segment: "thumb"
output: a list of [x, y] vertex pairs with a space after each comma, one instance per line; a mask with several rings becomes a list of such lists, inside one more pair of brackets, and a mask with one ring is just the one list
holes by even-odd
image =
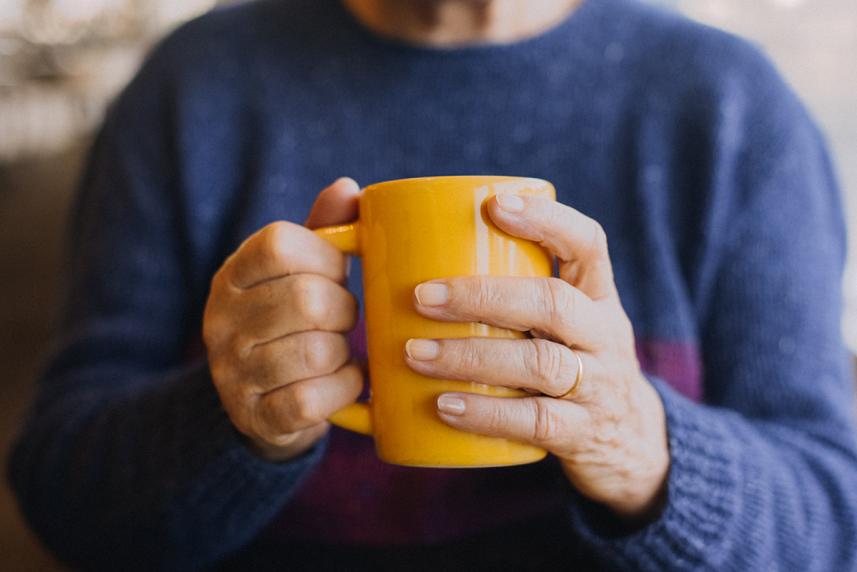
[[358, 199], [360, 192], [360, 188], [356, 181], [347, 177], [342, 177], [320, 192], [316, 199], [306, 220], [305, 226], [312, 229], [328, 225], [348, 223], [356, 219], [358, 215]]

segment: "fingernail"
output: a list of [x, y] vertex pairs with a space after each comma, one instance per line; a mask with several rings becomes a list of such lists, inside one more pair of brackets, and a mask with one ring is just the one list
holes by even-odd
[[352, 265], [352, 260], [350, 256], [348, 256], [347, 258], [346, 256], [345, 272], [346, 278], [350, 277], [351, 273]]
[[354, 189], [359, 190], [359, 185], [353, 178], [349, 177], [340, 177], [330, 186], [346, 185]]
[[524, 201], [520, 196], [512, 194], [499, 194], [495, 196], [498, 206], [505, 211], [513, 213], [520, 213], [524, 208]]
[[424, 306], [438, 306], [447, 303], [449, 296], [449, 290], [446, 284], [440, 283], [425, 283], [417, 286], [415, 290], [415, 296], [418, 303]]
[[465, 402], [460, 398], [450, 395], [445, 394], [438, 397], [437, 402], [437, 406], [438, 410], [444, 413], [457, 416], [464, 415], [466, 408]]
[[410, 339], [406, 342], [405, 349], [406, 353], [410, 358], [421, 361], [433, 360], [438, 357], [440, 350], [440, 344], [434, 340], [422, 339]]

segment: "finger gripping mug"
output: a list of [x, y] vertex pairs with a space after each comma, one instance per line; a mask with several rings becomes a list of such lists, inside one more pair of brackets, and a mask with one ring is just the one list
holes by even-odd
[[359, 201], [360, 219], [354, 223], [318, 229], [317, 233], [344, 252], [362, 257], [371, 397], [368, 403], [355, 403], [335, 413], [329, 420], [338, 426], [374, 437], [378, 456], [386, 462], [401, 465], [431, 467], [481, 467], [515, 465], [539, 461], [547, 455], [543, 449], [516, 442], [461, 432], [443, 423], [436, 414], [436, 399], [443, 392], [468, 392], [515, 399], [527, 395], [521, 391], [475, 383], [430, 378], [413, 372], [404, 361], [404, 345], [409, 338], [460, 338], [471, 337], [524, 338], [525, 334], [477, 323], [449, 323], [430, 320], [419, 315], [412, 304], [414, 287], [430, 279], [469, 275], [506, 276], [551, 276], [552, 258], [537, 244], [505, 234], [491, 222], [484, 202], [496, 194], [538, 195], [556, 199], [552, 184], [539, 179], [493, 176], [457, 176], [395, 180], [367, 186]]

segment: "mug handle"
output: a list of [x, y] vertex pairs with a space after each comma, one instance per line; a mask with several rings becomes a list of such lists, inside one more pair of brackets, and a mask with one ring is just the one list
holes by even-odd
[[[349, 405], [333, 414], [328, 420], [335, 425], [365, 435], [372, 435], [372, 426], [370, 406], [366, 403], [357, 402]], [[346, 224], [319, 228], [313, 231], [347, 255], [360, 256], [359, 231], [359, 222]]]

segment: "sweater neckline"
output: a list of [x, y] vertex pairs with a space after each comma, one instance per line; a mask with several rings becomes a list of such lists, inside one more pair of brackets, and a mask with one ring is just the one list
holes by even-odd
[[356, 36], [383, 49], [392, 50], [431, 57], [452, 59], [478, 57], [504, 56], [516, 51], [535, 49], [552, 45], [555, 41], [579, 30], [586, 29], [586, 22], [602, 0], [582, 0], [579, 6], [562, 20], [539, 34], [509, 43], [484, 43], [446, 48], [408, 42], [380, 35], [373, 32], [355, 18], [351, 12], [344, 6], [341, 0], [334, 1], [345, 25]]

